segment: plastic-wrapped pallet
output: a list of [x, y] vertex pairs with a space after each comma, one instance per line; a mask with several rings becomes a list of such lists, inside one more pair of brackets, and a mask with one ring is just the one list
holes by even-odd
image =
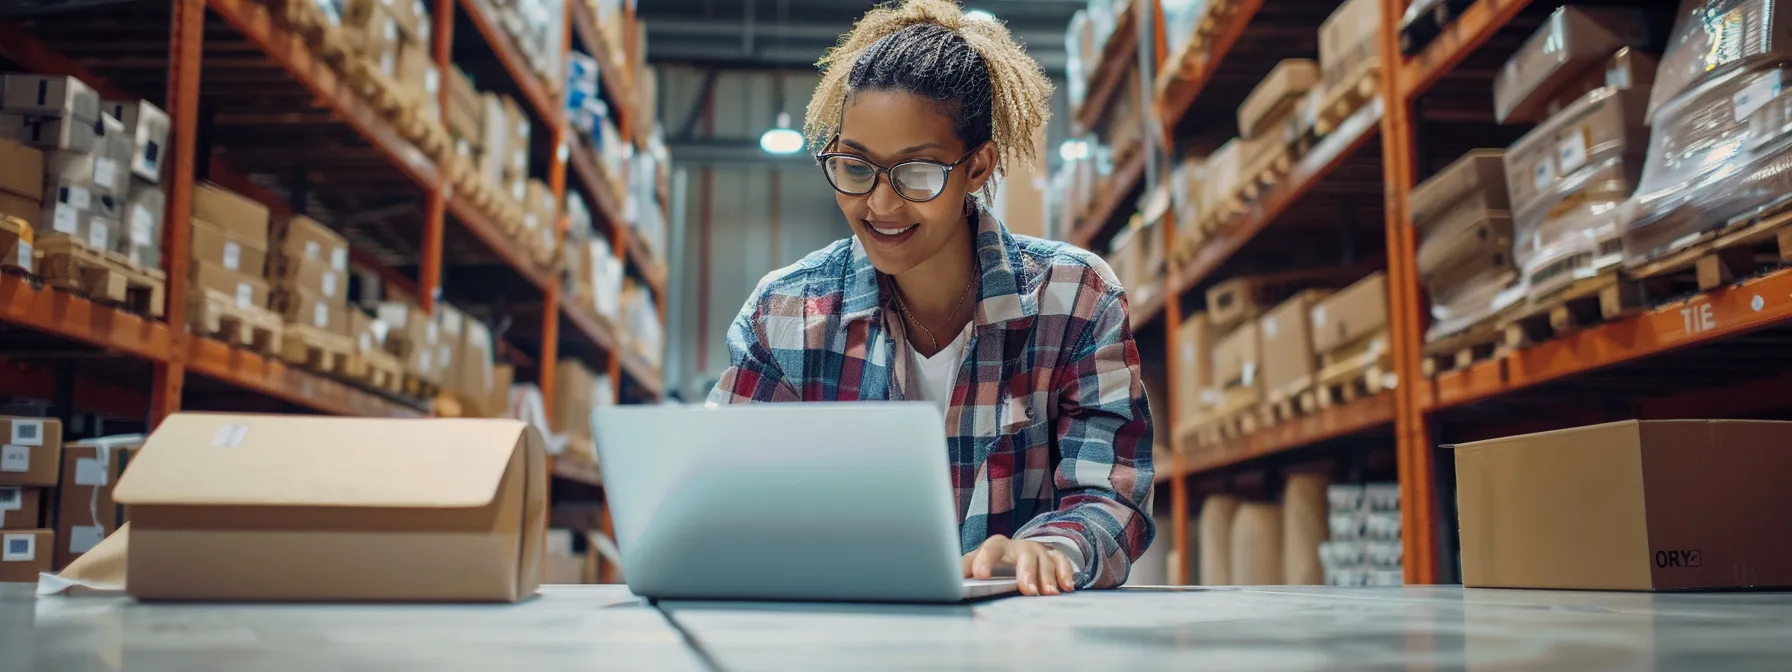
[[1199, 558], [1199, 585], [1230, 585], [1232, 581], [1232, 526], [1240, 503], [1237, 498], [1226, 495], [1210, 495], [1204, 502], [1199, 518], [1198, 550]]
[[1278, 585], [1283, 582], [1282, 533], [1283, 514], [1280, 504], [1244, 503], [1239, 505], [1231, 530], [1231, 582], [1236, 585]]
[[1433, 321], [1426, 339], [1435, 340], [1456, 334], [1494, 316], [1523, 294], [1513, 289], [1517, 276], [1512, 265], [1513, 230], [1503, 150], [1473, 150], [1418, 186], [1410, 193], [1409, 206], [1419, 239], [1417, 254], [1419, 275], [1431, 297]]
[[[1558, 110], [1553, 109], [1555, 101], [1572, 100], [1604, 84], [1577, 85], [1576, 80], [1589, 80], [1587, 73], [1617, 50], [1626, 47], [1646, 47], [1650, 42], [1646, 13], [1630, 8], [1599, 8], [1568, 6], [1556, 10], [1496, 75], [1494, 89], [1496, 119], [1501, 123], [1538, 123]], [[1593, 81], [1598, 82], [1597, 73], [1593, 73]]]
[[1778, 207], [1792, 189], [1792, 139], [1792, 97], [1782, 96], [1782, 84], [1792, 70], [1792, 4], [1767, 0], [1688, 0], [1681, 5], [1669, 47], [1662, 60], [1647, 111], [1654, 129], [1623, 243], [1625, 264], [1634, 265], [1688, 243], [1704, 232], [1765, 209]]

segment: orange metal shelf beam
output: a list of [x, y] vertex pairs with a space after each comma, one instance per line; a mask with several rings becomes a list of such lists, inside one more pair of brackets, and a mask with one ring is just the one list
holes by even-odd
[[490, 18], [492, 14], [489, 3], [484, 0], [460, 0], [459, 4], [476, 30], [495, 53], [497, 58], [535, 112], [551, 128], [560, 126], [564, 118], [563, 106], [556, 104], [557, 97], [554, 91], [528, 66], [525, 58], [509, 35], [502, 32]]
[[553, 281], [548, 272], [535, 264], [531, 257], [493, 222], [468, 201], [458, 195], [446, 201], [447, 210], [501, 259], [538, 288], [545, 290]]
[[1183, 58], [1195, 61], [1182, 67], [1184, 74], [1177, 77], [1155, 102], [1160, 117], [1167, 132], [1176, 128], [1242, 35], [1265, 0], [1242, 0], [1232, 11], [1217, 36], [1213, 38], [1211, 48], [1199, 53], [1188, 53]]
[[1117, 169], [1109, 192], [1091, 211], [1090, 215], [1079, 223], [1070, 234], [1068, 241], [1075, 246], [1087, 249], [1093, 245], [1096, 238], [1120, 208], [1125, 207], [1128, 196], [1143, 178], [1146, 158], [1143, 151], [1138, 151], [1132, 159]]
[[30, 282], [14, 275], [0, 275], [0, 320], [78, 341], [109, 351], [126, 354], [154, 362], [167, 362], [171, 357], [173, 340], [172, 331], [166, 323], [149, 320], [127, 312], [100, 305], [70, 293], [46, 288], [34, 288]]
[[[1514, 18], [1529, 4], [1531, 0], [1478, 0], [1468, 7], [1424, 49], [1411, 57], [1399, 60], [1395, 82], [1401, 100], [1412, 101], [1452, 70]], [[1392, 20], [1384, 20], [1384, 30], [1391, 26], [1397, 31], [1398, 20], [1397, 15]]]
[[283, 363], [260, 354], [231, 347], [223, 341], [195, 336], [189, 340], [187, 367], [192, 372], [324, 413], [348, 416], [381, 417], [424, 417], [423, 412], [340, 382], [287, 366]]
[[1110, 107], [1125, 79], [1124, 74], [1127, 70], [1136, 66], [1139, 56], [1137, 50], [1138, 41], [1136, 24], [1138, 7], [1144, 3], [1134, 3], [1117, 18], [1116, 27], [1105, 43], [1099, 68], [1091, 78], [1088, 93], [1077, 110], [1073, 119], [1073, 134], [1080, 135], [1090, 132]]
[[1196, 449], [1181, 451], [1185, 455], [1179, 462], [1177, 476], [1191, 476], [1310, 445], [1327, 440], [1359, 433], [1393, 424], [1395, 416], [1395, 395], [1389, 391], [1378, 394], [1265, 428], [1215, 449]]
[[637, 236], [630, 236], [629, 262], [636, 265], [649, 288], [660, 304], [664, 303], [669, 271], [665, 265], [654, 253], [643, 239]]
[[584, 192], [596, 205], [594, 217], [602, 220], [607, 236], [614, 237], [616, 231], [627, 228], [622, 206], [617, 202], [610, 176], [598, 161], [593, 149], [581, 142], [569, 142], [568, 161]]
[[1172, 291], [1178, 296], [1195, 288], [1247, 243], [1274, 222], [1277, 218], [1340, 165], [1364, 146], [1378, 131], [1384, 108], [1379, 97], [1348, 118], [1297, 162], [1289, 174], [1269, 189], [1268, 193], [1251, 205], [1249, 211], [1203, 242], [1197, 255], [1177, 269], [1171, 280]]

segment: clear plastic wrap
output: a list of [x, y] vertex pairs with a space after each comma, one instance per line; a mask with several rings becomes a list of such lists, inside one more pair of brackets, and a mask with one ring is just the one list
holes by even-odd
[[1686, 244], [1703, 233], [1768, 208], [1778, 207], [1792, 190], [1792, 143], [1786, 134], [1792, 130], [1792, 96], [1782, 95], [1782, 82], [1792, 75], [1792, 67], [1783, 62], [1727, 71], [1695, 86], [1663, 105], [1656, 113], [1655, 129], [1639, 189], [1629, 205], [1634, 211], [1623, 242], [1626, 265], [1633, 265]]
[[1496, 75], [1493, 89], [1496, 119], [1501, 123], [1537, 123], [1548, 117], [1550, 100], [1577, 98], [1585, 91], [1574, 91], [1574, 82], [1606, 60], [1619, 48], [1646, 46], [1649, 42], [1646, 15], [1641, 9], [1621, 8], [1596, 8], [1569, 6], [1556, 10], [1549, 18], [1504, 65]]
[[1449, 291], [1441, 293], [1431, 290], [1431, 305], [1432, 323], [1426, 335], [1426, 341], [1431, 342], [1457, 334], [1490, 318], [1526, 297], [1526, 291], [1519, 281], [1516, 273], [1509, 270], [1502, 274], [1493, 274], [1477, 278], [1471, 281], [1453, 283]]
[[1615, 254], [1622, 206], [1637, 184], [1649, 131], [1643, 121], [1647, 103], [1645, 91], [1607, 87], [1583, 96], [1515, 143], [1506, 154], [1508, 188], [1514, 210], [1514, 261], [1534, 295], [1553, 291], [1556, 280], [1595, 273], [1621, 259]]
[[1662, 58], [1649, 104], [1648, 118], [1653, 122], [1660, 109], [1690, 89], [1736, 70], [1753, 69], [1792, 57], [1792, 5], [1781, 0], [1682, 0], [1668, 46]]

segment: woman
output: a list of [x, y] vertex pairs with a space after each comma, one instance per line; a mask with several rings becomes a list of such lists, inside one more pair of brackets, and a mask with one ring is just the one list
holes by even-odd
[[945, 417], [967, 578], [990, 578], [998, 567], [1013, 567], [1022, 594], [1041, 595], [1120, 585], [1155, 533], [1147, 507], [1152, 485], [1152, 431], [1124, 291], [1102, 259], [1071, 246], [1012, 234], [979, 206], [975, 195], [1016, 161], [1030, 166], [1035, 139], [1049, 116], [1050, 82], [998, 22], [967, 18], [951, 0], [909, 0], [900, 6], [874, 9], [820, 63], [824, 74], [808, 109], [806, 130], [853, 235], [763, 279], [728, 332], [732, 363], [709, 398], [716, 403], [921, 399], [938, 404]]

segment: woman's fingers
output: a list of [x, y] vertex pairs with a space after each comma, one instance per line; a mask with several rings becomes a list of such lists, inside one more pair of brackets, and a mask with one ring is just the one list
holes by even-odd
[[1059, 568], [1055, 560], [1056, 552], [1045, 546], [1039, 546], [1034, 553], [1037, 557], [1039, 593], [1043, 595], [1056, 595], [1061, 594], [1059, 574]]
[[1057, 575], [1059, 582], [1059, 586], [1063, 592], [1075, 592], [1075, 572], [1067, 556], [1061, 552], [1052, 552], [1050, 555], [1058, 569]]
[[998, 535], [991, 537], [984, 542], [974, 554], [971, 566], [971, 577], [977, 579], [989, 579], [993, 577], [995, 568], [1007, 551], [1008, 537]]
[[1037, 549], [1030, 544], [1013, 553], [1019, 557], [1014, 558], [1017, 585], [1021, 593], [1028, 596], [1036, 596], [1041, 594], [1041, 590], [1039, 553]]

